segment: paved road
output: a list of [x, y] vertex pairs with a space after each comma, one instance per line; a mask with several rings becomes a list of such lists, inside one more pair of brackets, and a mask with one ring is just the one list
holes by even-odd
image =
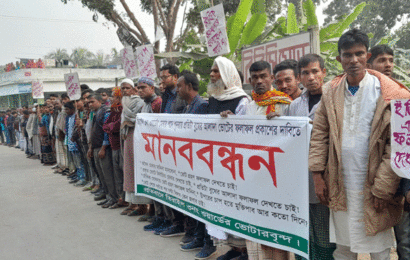
[[[137, 217], [120, 216], [121, 209], [104, 209], [96, 205], [91, 194], [69, 184], [66, 178], [58, 174], [54, 174], [50, 167], [42, 166], [38, 160], [26, 159], [24, 153], [17, 149], [0, 146], [0, 260], [17, 260], [22, 259], [57, 260], [123, 259], [144, 260], [148, 259], [159, 260], [193, 260], [196, 252], [183, 252], [179, 250], [179, 243], [180, 237], [172, 238], [163, 238], [143, 231], [143, 227], [146, 223], [137, 222]], [[227, 251], [225, 246], [213, 259]], [[358, 259], [369, 259], [368, 256], [362, 255]], [[391, 259], [397, 259], [395, 252]]]
[[194, 259], [195, 252], [188, 253], [180, 251], [179, 244], [180, 237], [174, 238], [163, 238], [143, 231], [144, 223], [137, 222], [137, 217], [120, 216], [121, 209], [103, 209], [95, 203], [91, 194], [73, 186], [67, 183], [67, 179], [59, 174], [54, 174], [50, 167], [42, 166], [38, 160], [26, 159], [24, 153], [17, 149], [0, 146], [0, 260], [37, 259], [57, 259], [61, 260], [98, 259], [173, 259], [190, 260]]

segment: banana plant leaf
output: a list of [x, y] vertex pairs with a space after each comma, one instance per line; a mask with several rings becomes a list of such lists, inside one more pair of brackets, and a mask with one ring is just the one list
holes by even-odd
[[246, 25], [242, 34], [241, 40], [240, 43], [240, 48], [244, 45], [248, 45], [254, 42], [255, 39], [262, 34], [262, 33], [265, 28], [267, 21], [267, 17], [266, 13], [261, 13], [263, 14], [256, 13], [258, 14], [254, 14]]
[[315, 5], [312, 0], [306, 0], [303, 4], [303, 10], [306, 15], [306, 20], [307, 18], [305, 29], [306, 31], [308, 27], [317, 25], [319, 24], [318, 21], [316, 14], [316, 9]]
[[357, 5], [352, 13], [347, 16], [343, 16], [341, 20], [331, 24], [327, 27], [320, 30], [320, 41], [324, 41], [333, 38], [340, 37], [343, 33], [356, 19], [362, 12], [363, 10], [367, 5], [365, 2], [360, 3], [362, 4]]
[[286, 32], [288, 34], [294, 34], [299, 33], [299, 30], [297, 22], [296, 13], [294, 4], [290, 3], [288, 7], [287, 17]]
[[244, 25], [246, 21], [252, 5], [253, 1], [254, 0], [241, 0], [241, 1], [235, 14], [232, 19], [227, 25], [229, 26], [228, 29], [228, 36], [231, 53], [231, 54], [234, 53], [237, 47], [241, 37], [241, 35], [244, 29]]

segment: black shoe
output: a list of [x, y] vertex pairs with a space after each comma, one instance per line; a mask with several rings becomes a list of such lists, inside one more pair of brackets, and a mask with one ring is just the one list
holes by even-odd
[[113, 199], [109, 199], [111, 200], [107, 200], [109, 201], [103, 205], [102, 204], [102, 208], [108, 208], [116, 203], [117, 202]]
[[195, 236], [191, 235], [186, 232], [184, 237], [181, 239], [180, 244], [182, 246], [186, 245], [192, 242], [193, 242], [193, 241], [195, 238]]
[[[203, 248], [202, 248], [200, 252], [195, 255], [195, 259], [199, 260], [200, 259], [207, 259], [211, 257], [215, 254], [216, 254], [216, 246], [210, 245], [206, 243], [205, 244]], [[230, 258], [225, 259], [228, 260], [232, 258]], [[220, 260], [219, 257], [218, 260]], [[239, 254], [240, 256], [240, 253]]]
[[229, 251], [225, 254], [217, 258], [217, 260], [229, 260], [233, 258], [241, 256], [241, 252], [235, 251], [236, 250], [231, 250]]
[[71, 179], [73, 180], [69, 181], [70, 184], [74, 184], [74, 183], [78, 182], [78, 179]]
[[153, 231], [155, 231], [154, 233], [155, 235], [159, 235], [164, 231], [170, 227], [172, 226], [172, 222], [169, 220], [164, 220], [162, 224], [157, 228]]
[[248, 255], [245, 251], [245, 253], [243, 253], [238, 257], [233, 258], [232, 260], [248, 260], [249, 258], [248, 259]]
[[110, 201], [106, 199], [104, 200], [103, 200], [96, 204], [99, 206], [101, 206], [107, 203], [108, 202]]
[[167, 229], [159, 234], [161, 235], [159, 236], [164, 237], [168, 237], [181, 236], [185, 234], [184, 229], [184, 227], [179, 225], [173, 225]]
[[204, 247], [204, 244], [203, 239], [195, 239], [194, 237], [194, 240], [192, 242], [182, 246], [181, 247], [180, 249], [185, 252], [193, 251], [195, 250], [199, 250]]
[[102, 194], [98, 196], [95, 196], [94, 199], [96, 201], [98, 201], [106, 199], [106, 194]]
[[153, 231], [160, 226], [163, 222], [164, 221], [163, 218], [159, 217], [156, 217], [153, 222], [154, 223], [144, 226], [144, 231]]

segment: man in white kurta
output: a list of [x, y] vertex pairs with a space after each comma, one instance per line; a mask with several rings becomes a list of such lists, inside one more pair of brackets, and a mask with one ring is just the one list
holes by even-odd
[[336, 243], [336, 249], [332, 257], [337, 260], [356, 260], [359, 253], [370, 253], [372, 259], [378, 259], [385, 260], [390, 259], [390, 249], [394, 244], [392, 228], [400, 219], [402, 210], [401, 203], [402, 198], [396, 194], [400, 179], [392, 170], [390, 164], [390, 99], [410, 97], [410, 93], [405, 87], [376, 71], [366, 70], [366, 61], [371, 55], [368, 51], [369, 41], [368, 36], [360, 30], [354, 29], [343, 34], [338, 43], [339, 55], [336, 59], [342, 64], [345, 74], [336, 77], [324, 86], [321, 102], [315, 114], [309, 154], [309, 167], [312, 172], [315, 186], [315, 192], [321, 203], [330, 206], [330, 241]]
[[[277, 116], [287, 115], [289, 106], [292, 101], [288, 95], [282, 92], [275, 90], [272, 86], [274, 79], [271, 71], [271, 67], [269, 63], [265, 61], [259, 61], [254, 63], [250, 67], [250, 74], [251, 78], [249, 80], [253, 87], [252, 98], [254, 100], [247, 105], [245, 115], [251, 116], [256, 115], [263, 115], [267, 117], [267, 119], [271, 119]], [[282, 250], [269, 247], [250, 241], [246, 241], [246, 250], [242, 250], [242, 255], [236, 255], [240, 257], [240, 259], [259, 260], [288, 260], [288, 252]], [[232, 259], [235, 255], [235, 246], [234, 249], [230, 251], [222, 257], [222, 256], [216, 260], [225, 259]], [[227, 117], [230, 113], [232, 116], [233, 111], [225, 111], [221, 113], [221, 117]], [[236, 238], [237, 241], [245, 239]], [[241, 251], [236, 248], [236, 252]]]
[[331, 211], [330, 220], [330, 240], [339, 246], [350, 247], [351, 253], [368, 252], [384, 252], [382, 258], [374, 258], [377, 259], [389, 259], [390, 248], [394, 246], [394, 239], [392, 230], [390, 229], [381, 232], [374, 236], [366, 236], [364, 223], [362, 220], [364, 217], [364, 202], [363, 189], [367, 175], [369, 148], [369, 139], [373, 119], [376, 108], [377, 101], [381, 95], [380, 90], [380, 82], [376, 77], [366, 73], [358, 88], [349, 86], [346, 80], [345, 85], [344, 110], [342, 144], [342, 161], [343, 177], [347, 198], [347, 212], [341, 211]]

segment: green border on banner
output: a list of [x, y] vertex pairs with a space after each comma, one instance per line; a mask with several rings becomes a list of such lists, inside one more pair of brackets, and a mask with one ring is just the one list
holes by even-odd
[[[196, 205], [185, 201], [169, 194], [141, 184], [137, 184], [137, 194], [145, 194], [168, 203], [182, 210], [198, 217], [217, 226], [240, 233], [259, 240], [292, 248], [308, 254], [308, 240], [298, 236], [280, 231], [270, 229], [262, 227], [251, 225], [248, 223], [212, 212], [202, 208]], [[266, 235], [266, 232], [278, 234], [276, 237], [278, 242], [276, 242], [270, 237], [268, 238], [262, 235], [263, 231]], [[252, 232], [249, 230], [237, 229], [231, 228], [236, 226], [236, 224], [243, 227], [247, 227], [252, 226], [252, 229], [256, 232]], [[204, 217], [202, 213], [209, 214], [215, 216], [213, 219]], [[290, 237], [290, 243], [282, 237]], [[152, 190], [154, 192], [146, 192], [145, 188]], [[223, 221], [218, 221], [214, 218], [223, 219]], [[256, 229], [260, 231], [258, 235]], [[230, 225], [227, 224], [228, 221]], [[196, 209], [198, 210], [191, 210]]]

